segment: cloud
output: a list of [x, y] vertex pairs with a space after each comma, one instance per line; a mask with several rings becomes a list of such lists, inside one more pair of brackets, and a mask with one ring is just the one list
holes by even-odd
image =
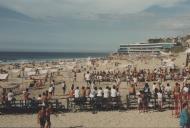
[[175, 31], [184, 31], [188, 30], [189, 32], [190, 27], [190, 23], [189, 25], [190, 19], [190, 15], [186, 13], [184, 14], [178, 15], [171, 18], [168, 18], [159, 20], [159, 22], [157, 22], [156, 26], [163, 29]]
[[171, 7], [177, 5], [178, 3], [186, 1], [187, 0], [1, 0], [0, 2], [0, 6], [6, 7], [7, 8], [18, 12], [33, 18], [40, 19], [66, 18], [65, 17], [80, 19], [101, 19], [103, 15], [110, 17], [114, 17], [118, 18], [119, 17], [115, 15], [123, 16], [124, 15], [138, 13], [152, 6]]

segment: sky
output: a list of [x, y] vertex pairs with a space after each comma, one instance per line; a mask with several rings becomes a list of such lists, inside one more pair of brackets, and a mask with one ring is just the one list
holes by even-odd
[[117, 50], [120, 44], [135, 43], [145, 42], [150, 38], [154, 38], [185, 35], [190, 33], [190, 0], [0, 0], [0, 51], [35, 51], [58, 52], [112, 52]]

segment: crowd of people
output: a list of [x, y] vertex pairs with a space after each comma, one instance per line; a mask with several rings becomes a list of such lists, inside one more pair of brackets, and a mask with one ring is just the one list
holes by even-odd
[[160, 82], [168, 80], [175, 80], [173, 81], [180, 80], [187, 80], [190, 72], [189, 68], [184, 67], [184, 68], [179, 69], [163, 68], [155, 68], [154, 70], [146, 69], [142, 69], [138, 70], [135, 68], [128, 67], [123, 71], [116, 70], [112, 71], [96, 71], [88, 72], [84, 74], [84, 79], [88, 81], [95, 82], [113, 82], [117, 80], [118, 79], [121, 81], [128, 81], [126, 82], [134, 81], [135, 78], [137, 82], [138, 81], [141, 82], [150, 81], [148, 82], [155, 81], [160, 81]]
[[[84, 101], [88, 98], [103, 98], [101, 99], [112, 98], [120, 97], [120, 92], [119, 87], [121, 82], [123, 81], [127, 82], [127, 85], [130, 85], [129, 90], [128, 89], [129, 95], [134, 95], [137, 99], [138, 108], [139, 112], [143, 112], [147, 111], [150, 101], [150, 97], [155, 97], [155, 101], [158, 106], [159, 110], [162, 110], [164, 98], [170, 98], [174, 97], [174, 101], [175, 115], [181, 118], [184, 113], [183, 109], [186, 108], [188, 100], [190, 100], [190, 84], [187, 84], [187, 81], [190, 71], [188, 68], [178, 69], [180, 70], [169, 69], [171, 70], [161, 68], [152, 70], [153, 71], [143, 69], [137, 71], [137, 69], [128, 68], [127, 70], [122, 72], [120, 71], [94, 71], [90, 72], [88, 70], [84, 75], [84, 79], [86, 82], [87, 86], [83, 86], [79, 88], [79, 87], [74, 84], [74, 82], [69, 91], [65, 81], [62, 82], [61, 85], [64, 96], [68, 95], [68, 97], [74, 98], [76, 102], [80, 101]], [[45, 121], [49, 126], [50, 124], [46, 118], [48, 112], [46, 111], [48, 105], [47, 103], [55, 94], [56, 85], [54, 80], [52, 80], [48, 89], [41, 94], [39, 94], [37, 98], [35, 97], [30, 97], [29, 89], [23, 90], [23, 101], [25, 102], [28, 100], [36, 100], [42, 102], [42, 108], [38, 114], [39, 121], [42, 128], [46, 127], [44, 123]], [[1, 96], [1, 100], [3, 104], [9, 104], [16, 99], [12, 90], [7, 93], [3, 93]], [[180, 80], [183, 84], [176, 83], [173, 89], [169, 82], [165, 85], [161, 83], [167, 80]], [[108, 85], [104, 88], [100, 86], [100, 82], [113, 82], [111, 89]], [[77, 74], [75, 73], [74, 77], [74, 81], [77, 81]], [[143, 88], [139, 86], [143, 81], [145, 84]], [[150, 88], [150, 82], [154, 82], [153, 83]]]
[[80, 90], [79, 87], [74, 88], [72, 85], [70, 92], [69, 90], [69, 97], [73, 97], [76, 98], [76, 99], [81, 97], [86, 98], [96, 98], [94, 97], [110, 98], [110, 97], [114, 98], [118, 96], [120, 96], [119, 89], [115, 87], [117, 86], [113, 85], [113, 87], [111, 88], [107, 86], [106, 88], [102, 89], [102, 87], [96, 88], [98, 87], [91, 88], [88, 86], [86, 87], [82, 86]]

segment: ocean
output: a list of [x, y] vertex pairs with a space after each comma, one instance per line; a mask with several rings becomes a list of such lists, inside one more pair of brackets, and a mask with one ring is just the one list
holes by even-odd
[[72, 52], [0, 52], [0, 63], [15, 63], [20, 62], [37, 61], [51, 61], [61, 59], [72, 59], [89, 58], [87, 57], [96, 58], [101, 58], [106, 56], [110, 53], [88, 53]]

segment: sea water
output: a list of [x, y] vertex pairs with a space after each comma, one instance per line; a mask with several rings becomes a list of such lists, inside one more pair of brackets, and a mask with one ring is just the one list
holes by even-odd
[[88, 53], [72, 52], [0, 52], [0, 63], [16, 63], [21, 62], [21, 63], [37, 61], [50, 61], [64, 59], [72, 59], [89, 58], [87, 57], [96, 58], [100, 58], [104, 57], [108, 55], [108, 53]]

